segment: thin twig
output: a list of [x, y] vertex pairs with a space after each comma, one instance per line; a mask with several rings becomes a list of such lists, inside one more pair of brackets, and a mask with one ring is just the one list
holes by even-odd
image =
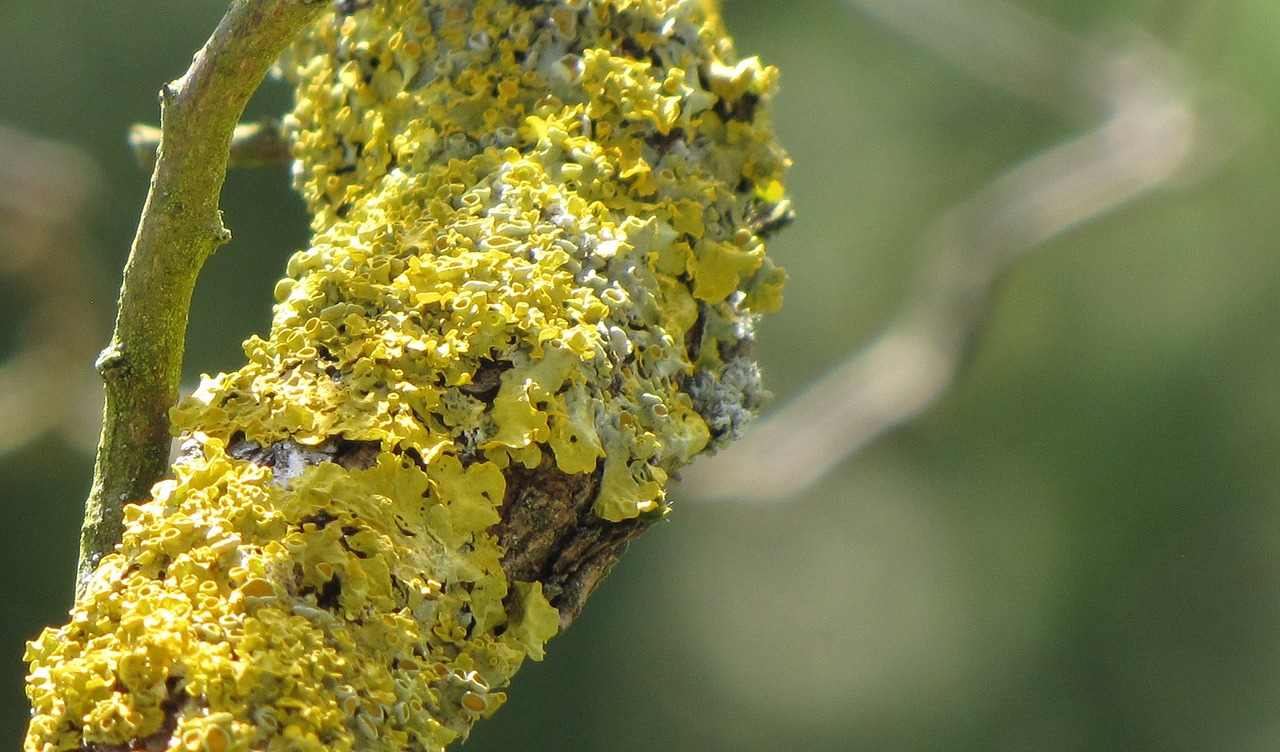
[[248, 100], [288, 42], [326, 6], [316, 0], [236, 0], [183, 77], [165, 86], [161, 94], [162, 137], [147, 199], [126, 267], [112, 341], [96, 363], [106, 383], [106, 402], [93, 483], [82, 530], [78, 583], [83, 583], [101, 555], [111, 550], [121, 537], [124, 504], [146, 498], [151, 486], [167, 469], [170, 441], [167, 414], [177, 394], [191, 296], [201, 264], [231, 236], [223, 224], [217, 201], [224, 181], [231, 134]]
[[[231, 141], [227, 167], [232, 168], [287, 165], [291, 159], [289, 143], [282, 130], [281, 122], [277, 119], [267, 119], [263, 121], [239, 124], [235, 127]], [[138, 123], [132, 126], [129, 135], [129, 144], [140, 166], [146, 170], [153, 170], [161, 136], [161, 129], [151, 125]]]
[[[985, 318], [993, 286], [1014, 262], [1063, 232], [1112, 211], [1170, 181], [1206, 159], [1209, 114], [1195, 107], [1195, 92], [1180, 84], [1172, 57], [1152, 44], [1136, 40], [1115, 49], [1086, 44], [1001, 3], [981, 2], [967, 11], [990, 15], [959, 24], [949, 13], [963, 13], [962, 2], [922, 3], [917, 0], [851, 0], [925, 42], [951, 38], [936, 27], [1004, 30], [1004, 37], [983, 36], [982, 44], [964, 45], [963, 65], [974, 71], [1022, 70], [1036, 73], [1007, 80], [1010, 88], [1047, 103], [1056, 101], [1046, 82], [1078, 81], [1078, 90], [1057, 89], [1059, 110], [1077, 112], [1082, 97], [1105, 116], [1099, 125], [1011, 169], [943, 217], [927, 236], [926, 263], [914, 281], [900, 317], [870, 345], [854, 354], [718, 457], [701, 461], [685, 472], [680, 491], [693, 497], [761, 501], [795, 496], [882, 433], [919, 415], [947, 389]], [[940, 15], [925, 12], [946, 5], [951, 10]], [[935, 45], [953, 51], [954, 42]]]

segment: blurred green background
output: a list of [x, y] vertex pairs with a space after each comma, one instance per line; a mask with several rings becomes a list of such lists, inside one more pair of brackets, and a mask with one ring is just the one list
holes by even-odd
[[[704, 503], [675, 497], [676, 513], [634, 545], [575, 626], [516, 678], [508, 705], [475, 732], [466, 750], [839, 750], [985, 752], [1024, 750], [1272, 750], [1280, 748], [1280, 144], [1280, 6], [1270, 0], [1020, 0], [1017, 5], [1066, 31], [1088, 37], [1120, 26], [1141, 29], [1177, 55], [1191, 77], [1218, 88], [1224, 113], [1250, 126], [1223, 167], [1152, 195], [1055, 240], [1019, 265], [998, 289], [990, 319], [954, 388], [923, 418], [879, 441], [802, 496], [773, 504]], [[1000, 173], [1088, 126], [1020, 99], [838, 0], [729, 0], [725, 14], [741, 50], [782, 68], [775, 126], [796, 163], [788, 183], [800, 220], [771, 243], [771, 253], [791, 274], [785, 308], [762, 323], [758, 350], [770, 385], [782, 401], [882, 330], [896, 311], [930, 223]], [[0, 0], [0, 124], [76, 147], [96, 163], [98, 192], [85, 217], [94, 315], [74, 323], [104, 345], [119, 275], [147, 183], [123, 143], [129, 123], [156, 120], [158, 87], [180, 73], [226, 7], [222, 0]], [[0, 743], [17, 748], [26, 714], [21, 682], [23, 641], [63, 618], [70, 603], [76, 534], [92, 458], [53, 432], [0, 456]], [[211, 259], [196, 294], [187, 363], [189, 375], [238, 367], [241, 339], [268, 326], [270, 291], [289, 253], [306, 241], [306, 220], [282, 170], [233, 172], [222, 204], [236, 240]], [[11, 274], [0, 297], [0, 357], [30, 346], [27, 318], [43, 294]], [[253, 114], [282, 112], [288, 93], [276, 83], [258, 95]], [[55, 248], [39, 263], [57, 270], [87, 263]]]

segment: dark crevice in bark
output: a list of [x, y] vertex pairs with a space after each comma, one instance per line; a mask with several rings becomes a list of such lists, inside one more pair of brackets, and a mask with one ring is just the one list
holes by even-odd
[[637, 519], [614, 523], [599, 518], [592, 509], [599, 487], [599, 473], [570, 475], [560, 472], [549, 458], [532, 470], [517, 466], [506, 470], [507, 488], [502, 511], [503, 519], [493, 530], [505, 552], [502, 562], [504, 572], [510, 581], [541, 581], [544, 593], [560, 613], [562, 631], [577, 617], [590, 594], [625, 550], [627, 543], [653, 523], [650, 519]]
[[[164, 714], [164, 718], [159, 729], [153, 733], [123, 744], [89, 743], [76, 748], [76, 752], [160, 752], [169, 748], [178, 723], [178, 718], [185, 705], [197, 702], [181, 688], [181, 678], [170, 676], [165, 683], [167, 696], [160, 706]], [[118, 691], [124, 691], [122, 686]]]

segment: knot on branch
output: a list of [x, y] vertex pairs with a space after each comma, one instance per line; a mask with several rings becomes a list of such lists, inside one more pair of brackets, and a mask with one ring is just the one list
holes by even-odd
[[100, 353], [94, 364], [95, 369], [105, 380], [118, 381], [126, 377], [128, 373], [128, 359], [118, 344], [113, 342]]

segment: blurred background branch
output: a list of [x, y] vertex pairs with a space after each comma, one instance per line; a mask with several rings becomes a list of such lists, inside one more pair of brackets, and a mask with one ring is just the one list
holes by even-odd
[[919, 415], [946, 391], [985, 321], [996, 283], [1017, 261], [1060, 234], [1117, 210], [1147, 193], [1219, 163], [1233, 151], [1237, 124], [1209, 108], [1177, 59], [1148, 36], [1134, 32], [1088, 41], [1067, 34], [1006, 3], [983, 0], [846, 0], [855, 7], [972, 74], [1072, 118], [1090, 112], [1101, 121], [1089, 129], [1014, 166], [938, 219], [925, 235], [923, 261], [896, 320], [870, 344], [856, 352], [748, 432], [745, 438], [717, 456], [699, 461], [682, 474], [681, 492], [690, 497], [755, 501], [792, 497], [807, 489], [877, 436]]
[[101, 177], [89, 157], [73, 147], [37, 138], [0, 124], [0, 275], [7, 289], [26, 299], [16, 320], [7, 322], [17, 337], [7, 357], [0, 361], [0, 455], [52, 433], [82, 452], [94, 451], [101, 414], [101, 385], [91, 363], [104, 338], [102, 311], [94, 305], [92, 293], [95, 268], [85, 226], [86, 216], [100, 191]]
[[[268, 118], [257, 122], [238, 124], [233, 130], [227, 167], [287, 166], [291, 160], [289, 143], [283, 133], [279, 118]], [[135, 124], [130, 128], [128, 140], [137, 162], [144, 171], [149, 172], [154, 169], [162, 132], [160, 128], [147, 124]]]

